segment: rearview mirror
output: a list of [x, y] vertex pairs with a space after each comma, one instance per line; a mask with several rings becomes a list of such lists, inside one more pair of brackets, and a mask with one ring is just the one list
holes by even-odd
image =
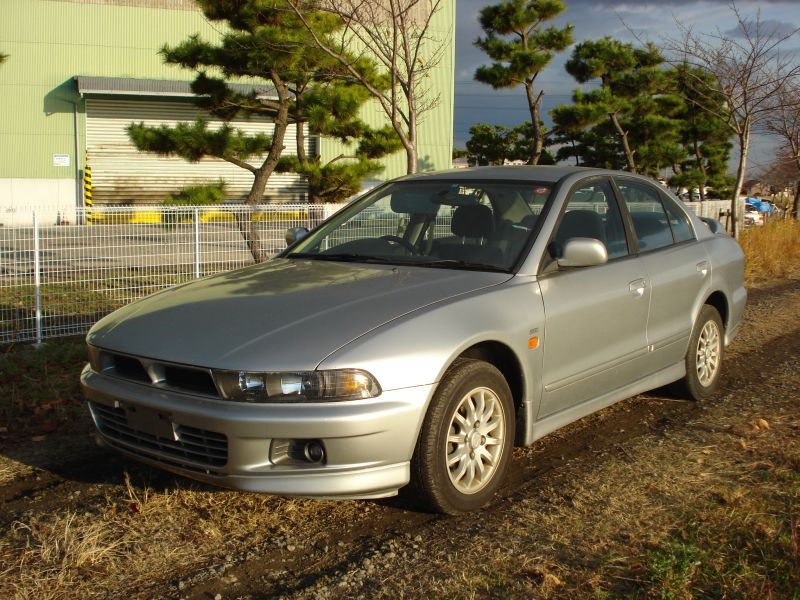
[[307, 236], [309, 232], [308, 228], [302, 227], [294, 227], [287, 229], [285, 235], [285, 239], [287, 246], [291, 246], [291, 245]]
[[608, 260], [607, 250], [604, 244], [599, 240], [592, 238], [572, 238], [567, 241], [564, 247], [563, 254], [557, 261], [559, 267], [584, 267], [605, 264]]

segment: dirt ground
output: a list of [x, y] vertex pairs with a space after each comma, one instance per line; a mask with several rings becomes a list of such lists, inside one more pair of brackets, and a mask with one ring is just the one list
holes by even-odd
[[516, 449], [510, 475], [499, 496], [485, 510], [453, 518], [416, 512], [400, 498], [381, 501], [314, 501], [217, 490], [143, 466], [95, 445], [90, 421], [73, 384], [77, 351], [45, 365], [49, 378], [69, 382], [36, 399], [36, 408], [26, 412], [25, 398], [17, 397], [0, 422], [0, 597], [41, 598], [181, 598], [630, 597], [690, 598], [695, 597], [800, 598], [800, 280], [791, 279], [751, 291], [743, 329], [726, 356], [723, 391], [713, 400], [700, 404], [681, 401], [663, 390], [632, 398], [548, 436], [531, 447]]

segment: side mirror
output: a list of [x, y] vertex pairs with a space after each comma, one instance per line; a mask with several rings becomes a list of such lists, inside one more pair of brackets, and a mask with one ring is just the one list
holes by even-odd
[[605, 264], [608, 260], [607, 250], [604, 244], [599, 240], [592, 238], [572, 238], [567, 241], [564, 247], [563, 254], [557, 261], [558, 267], [584, 267]]
[[[716, 234], [727, 235], [725, 228], [720, 222], [711, 218], [705, 217], [699, 217], [706, 225], [712, 233]], [[747, 215], [745, 215], [745, 220], [747, 220]], [[750, 218], [751, 223], [752, 222], [753, 218]]]
[[285, 239], [287, 246], [290, 246], [296, 242], [302, 239], [308, 235], [309, 231], [306, 227], [294, 227], [287, 229], [285, 235]]

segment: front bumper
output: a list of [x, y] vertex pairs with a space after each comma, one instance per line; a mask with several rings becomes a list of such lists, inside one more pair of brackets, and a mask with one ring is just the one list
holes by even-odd
[[[418, 433], [433, 386], [428, 385], [383, 392], [379, 398], [358, 401], [312, 404], [245, 404], [176, 392], [96, 373], [87, 365], [81, 376], [81, 384], [100, 435], [107, 444], [136, 459], [197, 480], [234, 489], [311, 497], [352, 498], [371, 498], [393, 495], [409, 481], [409, 465]], [[275, 447], [290, 441], [317, 440], [325, 449], [325, 458], [320, 464], [300, 460], [275, 460]]]

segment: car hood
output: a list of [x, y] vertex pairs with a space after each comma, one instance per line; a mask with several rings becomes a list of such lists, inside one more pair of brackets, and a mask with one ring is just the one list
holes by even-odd
[[506, 281], [512, 275], [501, 273], [290, 259], [275, 259], [262, 264], [210, 277], [164, 291], [126, 306], [105, 317], [91, 329], [86, 341], [101, 348], [165, 361], [232, 370], [290, 370], [313, 369], [327, 356], [352, 340], [393, 319], [430, 304]]

